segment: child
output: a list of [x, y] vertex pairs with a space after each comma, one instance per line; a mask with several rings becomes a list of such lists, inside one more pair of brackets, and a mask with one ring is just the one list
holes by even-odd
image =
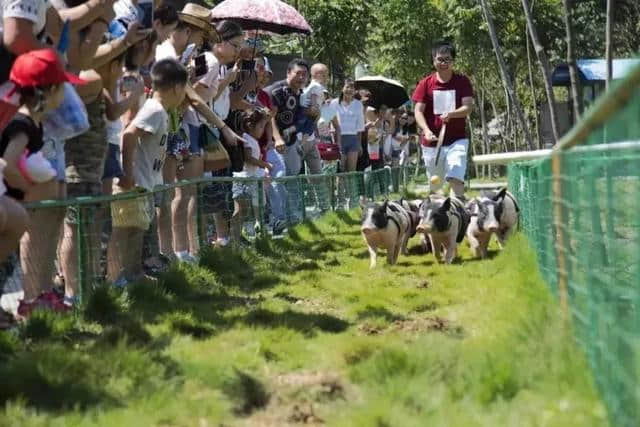
[[151, 222], [154, 214], [153, 198], [144, 193], [163, 183], [162, 171], [165, 158], [169, 119], [167, 110], [178, 107], [184, 101], [188, 75], [186, 68], [173, 59], [164, 59], [155, 63], [151, 71], [153, 96], [147, 100], [123, 134], [122, 144], [123, 176], [119, 178], [113, 193], [136, 191], [141, 193], [140, 197], [113, 202], [111, 206], [113, 221], [113, 231], [109, 246], [111, 258], [119, 268], [113, 268], [109, 277], [117, 285], [122, 286], [143, 276], [142, 259], [143, 237]]
[[[45, 199], [49, 185], [57, 173], [42, 155], [43, 139], [42, 120], [50, 112], [58, 108], [64, 97], [64, 81], [79, 85], [86, 83], [76, 76], [66, 72], [54, 49], [42, 49], [25, 53], [17, 58], [11, 70], [10, 79], [20, 94], [21, 106], [17, 113], [4, 129], [0, 137], [0, 155], [6, 163], [4, 174], [7, 196], [19, 201], [36, 201]], [[69, 308], [63, 304], [62, 298], [50, 289], [43, 289], [44, 282], [26, 279], [37, 276], [34, 271], [43, 269], [44, 263], [52, 260], [55, 256], [55, 245], [46, 244], [56, 235], [55, 221], [51, 218], [58, 216], [53, 210], [42, 209], [32, 212], [29, 224], [20, 244], [21, 266], [25, 279], [23, 283], [24, 299], [20, 301], [17, 311], [20, 316], [26, 317], [36, 308], [45, 308], [57, 311], [64, 311]]]
[[302, 140], [305, 141], [312, 138], [316, 128], [316, 122], [318, 118], [318, 114], [310, 114], [310, 110], [318, 113], [324, 103], [324, 97], [325, 87], [328, 76], [328, 68], [323, 64], [317, 63], [312, 66], [310, 71], [312, 80], [310, 84], [305, 88], [300, 98], [300, 102], [301, 108], [298, 109], [296, 120], [296, 131], [302, 134]]
[[[250, 112], [243, 114], [242, 120], [245, 131], [243, 137], [247, 143], [244, 146], [244, 166], [242, 171], [233, 173], [234, 177], [243, 178], [257, 178], [261, 176], [260, 168], [265, 168], [270, 172], [273, 167], [270, 163], [260, 160], [261, 154], [258, 140], [262, 135], [271, 117], [267, 110], [261, 108], [257, 108]], [[245, 214], [248, 210], [249, 205], [257, 194], [257, 187], [256, 182], [234, 182], [233, 185], [234, 212], [231, 220], [231, 230], [232, 238], [236, 243], [240, 242], [242, 222]]]

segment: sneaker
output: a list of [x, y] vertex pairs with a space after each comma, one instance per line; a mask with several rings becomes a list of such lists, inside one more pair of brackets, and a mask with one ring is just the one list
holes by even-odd
[[218, 238], [215, 243], [216, 246], [220, 247], [224, 247], [228, 246], [230, 241], [229, 238]]
[[31, 301], [21, 300], [18, 307], [17, 312], [18, 315], [23, 318], [28, 318], [33, 311], [37, 309], [44, 309], [59, 313], [68, 312], [71, 308], [65, 305], [62, 299], [53, 291], [42, 292], [36, 299]]
[[77, 296], [67, 296], [65, 295], [63, 299], [63, 304], [71, 309], [75, 307], [79, 304], [79, 300]]
[[189, 253], [185, 251], [186, 252], [176, 252], [175, 255], [178, 261], [187, 263], [192, 264], [197, 264], [197, 261], [195, 257], [194, 257]]
[[287, 224], [283, 221], [282, 220], [278, 220], [274, 222], [273, 229], [272, 228], [273, 235], [281, 235], [285, 232], [287, 228]]

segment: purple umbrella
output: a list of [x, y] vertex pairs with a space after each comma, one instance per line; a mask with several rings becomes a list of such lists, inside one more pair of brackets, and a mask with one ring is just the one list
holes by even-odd
[[305, 19], [296, 9], [281, 1], [277, 0], [225, 0], [212, 9], [212, 20], [217, 21], [228, 19], [238, 22], [244, 30], [256, 30], [268, 32], [281, 35], [295, 33], [309, 34], [313, 31]]

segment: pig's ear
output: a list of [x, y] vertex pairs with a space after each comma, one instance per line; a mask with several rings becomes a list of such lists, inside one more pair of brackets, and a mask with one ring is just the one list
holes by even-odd
[[447, 211], [450, 209], [451, 205], [451, 198], [449, 197], [447, 197], [443, 203], [440, 209], [442, 211]]
[[389, 201], [388, 199], [385, 199], [382, 205], [382, 207], [385, 211], [387, 209]]
[[507, 190], [506, 186], [505, 188], [504, 188], [498, 192], [496, 196], [494, 196], [493, 200], [497, 202], [500, 201], [505, 198]]

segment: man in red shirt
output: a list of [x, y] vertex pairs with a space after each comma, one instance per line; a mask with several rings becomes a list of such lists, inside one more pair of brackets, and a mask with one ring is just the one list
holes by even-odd
[[[467, 162], [467, 150], [469, 142], [466, 125], [466, 119], [472, 111], [473, 101], [473, 91], [470, 81], [466, 76], [453, 72], [453, 65], [456, 54], [455, 47], [447, 42], [439, 42], [432, 49], [433, 64], [436, 71], [422, 80], [417, 86], [412, 98], [415, 103], [415, 116], [417, 124], [422, 131], [421, 143], [423, 156], [429, 179], [435, 175], [446, 180], [457, 197], [464, 198], [464, 184]], [[435, 165], [436, 149], [438, 136], [444, 123], [447, 125], [439, 161]], [[430, 184], [431, 193], [439, 190], [442, 186], [442, 181]]]

